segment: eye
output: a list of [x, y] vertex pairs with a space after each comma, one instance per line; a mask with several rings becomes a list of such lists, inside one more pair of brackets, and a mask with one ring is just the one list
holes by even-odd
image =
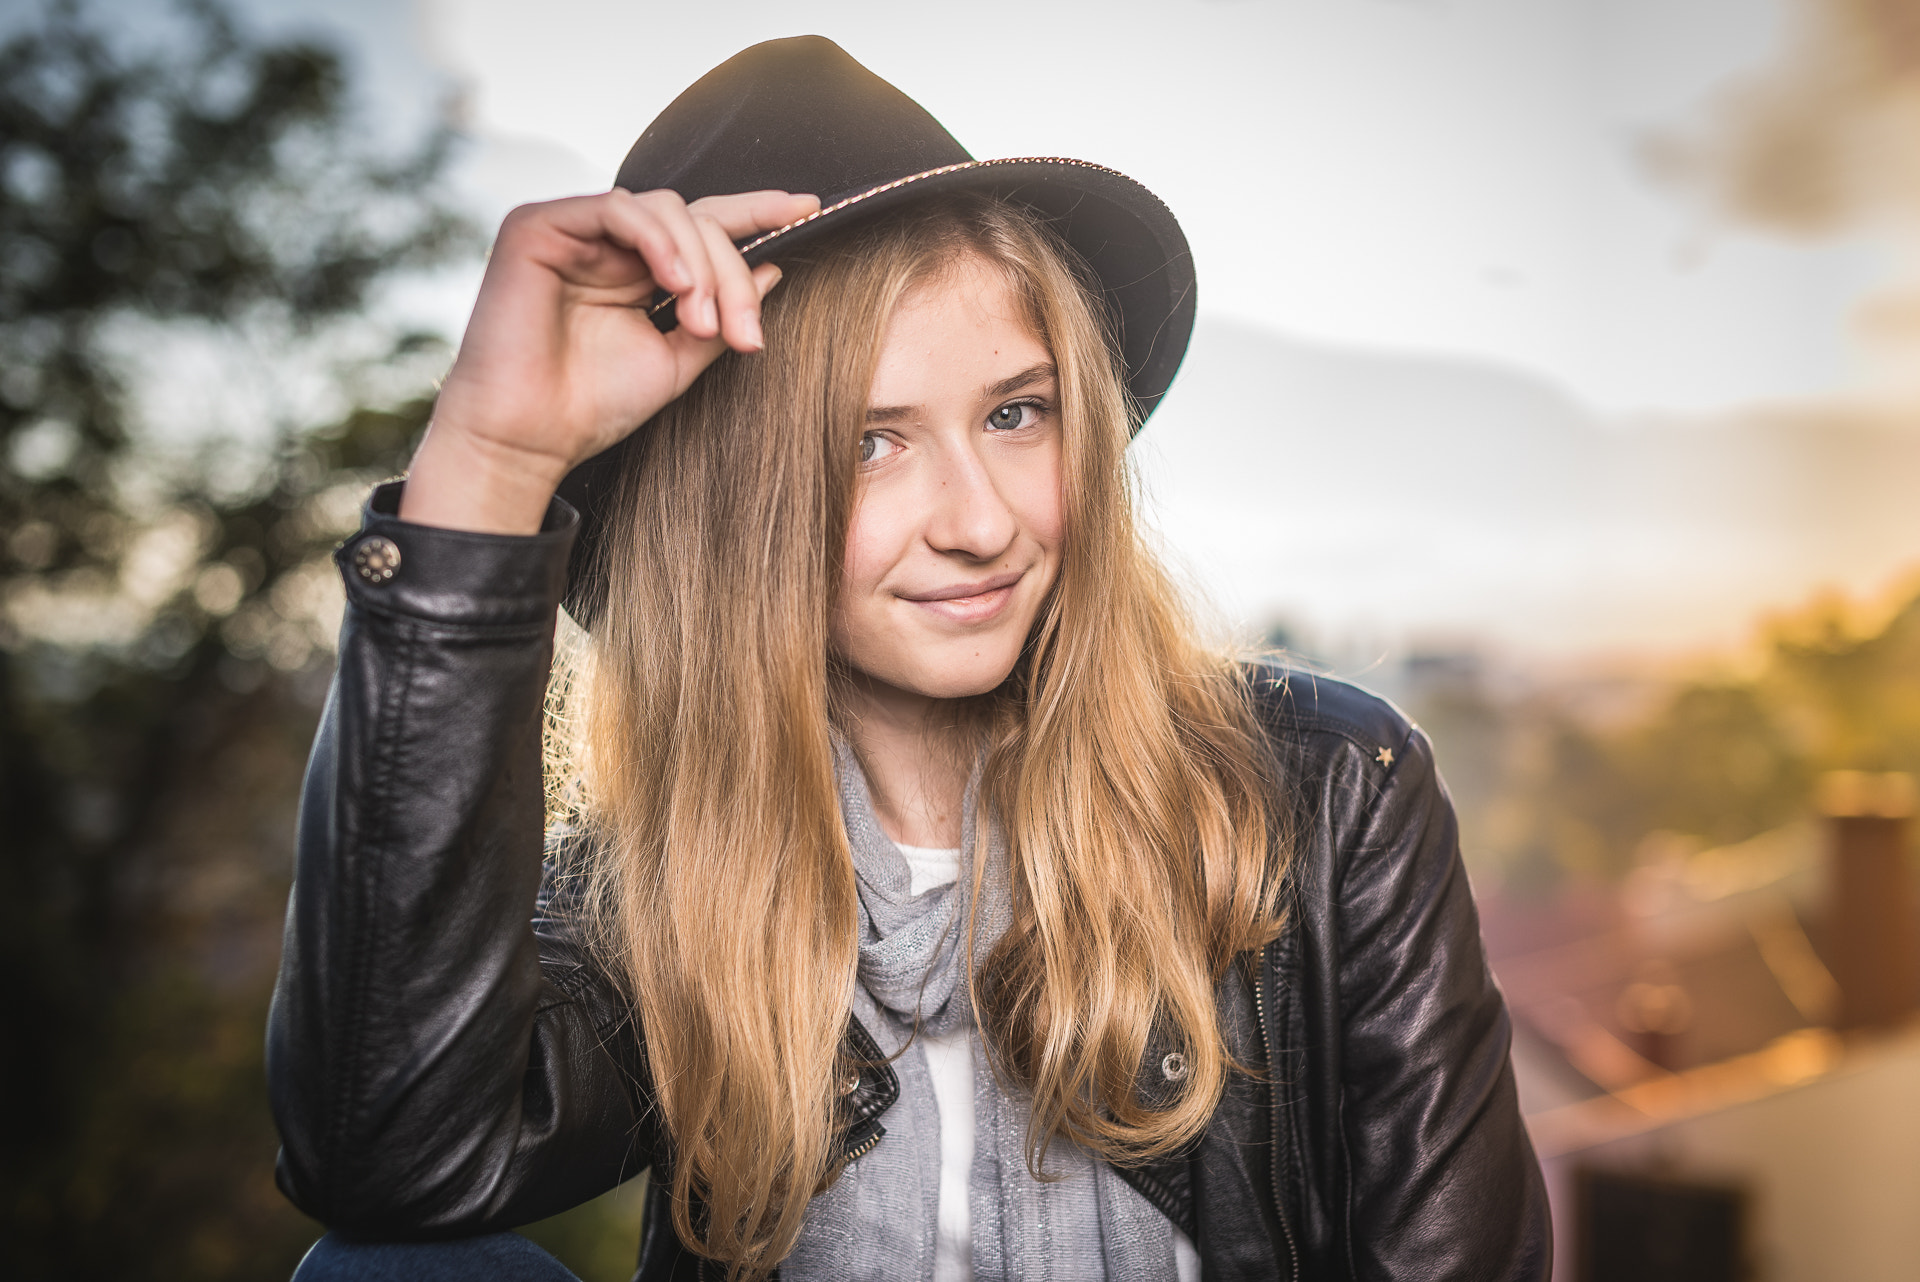
[[858, 459], [862, 466], [881, 461], [890, 456], [901, 448], [898, 442], [883, 433], [875, 432], [866, 432], [860, 439], [858, 446]]
[[989, 414], [986, 421], [989, 427], [997, 431], [1010, 431], [1035, 425], [1041, 416], [1043, 406], [1031, 401], [1016, 401], [999, 407]]

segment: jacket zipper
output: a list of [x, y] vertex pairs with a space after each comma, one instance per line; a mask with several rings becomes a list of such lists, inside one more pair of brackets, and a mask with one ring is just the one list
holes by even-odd
[[[874, 1134], [846, 1155], [843, 1163], [850, 1164], [872, 1150], [883, 1139], [883, 1134]], [[708, 1276], [706, 1257], [699, 1257], [697, 1264], [697, 1282], [705, 1282]]]
[[[845, 1162], [849, 1164], [873, 1149], [879, 1142], [882, 1136], [877, 1134], [868, 1139], [847, 1155]], [[706, 1260], [703, 1256], [698, 1263], [698, 1276], [699, 1282], [705, 1282], [707, 1277]]]
[[[1280, 1104], [1276, 1095], [1269, 1099], [1274, 1118], [1270, 1158], [1270, 1185], [1277, 1217], [1286, 1241], [1289, 1257], [1289, 1278], [1297, 1282], [1299, 1274], [1298, 1253], [1282, 1196], [1280, 1170], [1283, 1156], [1280, 1148], [1278, 1114]], [[1264, 1001], [1264, 980], [1268, 970], [1263, 949], [1261, 964], [1254, 978], [1253, 986], [1256, 1008], [1256, 1018], [1266, 1060], [1270, 1094], [1278, 1091], [1279, 1086]]]

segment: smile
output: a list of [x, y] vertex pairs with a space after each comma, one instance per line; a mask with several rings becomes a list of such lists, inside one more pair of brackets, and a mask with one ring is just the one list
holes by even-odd
[[987, 622], [1001, 613], [1012, 599], [1015, 587], [1024, 575], [1022, 571], [1004, 574], [973, 583], [956, 584], [921, 593], [901, 594], [901, 598], [955, 623], [972, 624]]

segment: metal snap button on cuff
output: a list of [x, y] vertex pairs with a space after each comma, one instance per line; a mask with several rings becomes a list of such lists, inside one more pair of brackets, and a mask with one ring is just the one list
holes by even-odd
[[853, 1094], [859, 1086], [861, 1079], [857, 1072], [848, 1076], [842, 1084], [841, 1093], [844, 1096]]
[[401, 563], [401, 550], [392, 540], [379, 536], [363, 539], [355, 548], [352, 559], [355, 571], [363, 580], [372, 585], [383, 585], [394, 578]]
[[1162, 1059], [1161, 1068], [1163, 1076], [1168, 1082], [1176, 1082], [1184, 1079], [1188, 1074], [1188, 1067], [1184, 1054], [1179, 1052], [1170, 1052]]

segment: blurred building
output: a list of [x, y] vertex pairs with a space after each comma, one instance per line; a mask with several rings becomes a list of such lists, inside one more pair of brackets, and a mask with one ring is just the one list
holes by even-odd
[[1920, 1275], [1920, 924], [1908, 841], [1915, 791], [1908, 775], [1830, 774], [1821, 788], [1820, 817], [1718, 849], [1659, 834], [1647, 840], [1637, 869], [1619, 891], [1588, 889], [1530, 906], [1486, 898], [1482, 915], [1490, 956], [1516, 1018], [1514, 1058], [1522, 1104], [1554, 1198], [1559, 1282], [1762, 1279], [1766, 1282], [1891, 1282]]

